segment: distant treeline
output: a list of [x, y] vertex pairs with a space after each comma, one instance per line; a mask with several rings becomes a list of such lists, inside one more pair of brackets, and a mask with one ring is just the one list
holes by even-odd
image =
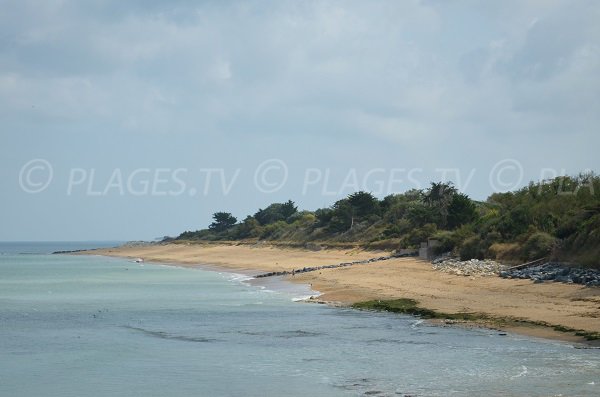
[[436, 249], [440, 253], [451, 252], [463, 259], [490, 258], [511, 262], [525, 261], [546, 256], [596, 267], [600, 266], [600, 177], [593, 174], [581, 174], [573, 177], [566, 176], [531, 184], [515, 192], [494, 193], [484, 202], [475, 201], [459, 191], [450, 183], [432, 183], [427, 190], [410, 190], [404, 193], [389, 195], [380, 200], [368, 192], [360, 191], [336, 202], [331, 207], [310, 211], [299, 211], [294, 202], [274, 203], [239, 222], [229, 212], [218, 212], [213, 215], [214, 220], [207, 229], [183, 232], [176, 240], [201, 240], [208, 241], [231, 240], [262, 240], [295, 243], [311, 243], [331, 245], [353, 243], [369, 248], [397, 249], [417, 247], [431, 237], [441, 243]]

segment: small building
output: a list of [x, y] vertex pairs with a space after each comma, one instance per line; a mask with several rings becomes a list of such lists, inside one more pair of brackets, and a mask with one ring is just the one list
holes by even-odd
[[435, 255], [434, 252], [434, 248], [440, 245], [439, 241], [434, 239], [428, 239], [427, 242], [422, 242], [420, 247], [419, 250], [419, 258], [422, 259], [426, 260], [430, 260], [434, 259]]

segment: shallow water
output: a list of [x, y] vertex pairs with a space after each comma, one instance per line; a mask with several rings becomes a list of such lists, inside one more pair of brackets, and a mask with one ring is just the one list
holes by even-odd
[[274, 292], [268, 288], [250, 285], [237, 275], [174, 267], [132, 263], [122, 259], [55, 255], [24, 255], [13, 252], [0, 257], [0, 396], [166, 396], [313, 396], [396, 395], [439, 396], [455, 395], [522, 396], [594, 396], [600, 394], [600, 350], [577, 349], [568, 344], [513, 336], [501, 336], [492, 331], [434, 327], [411, 317], [365, 312], [292, 302], [301, 291], [291, 290]]

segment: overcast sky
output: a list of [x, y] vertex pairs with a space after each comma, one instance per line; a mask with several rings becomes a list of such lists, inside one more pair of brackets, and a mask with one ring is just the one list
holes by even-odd
[[467, 1], [141, 1], [0, 1], [0, 176], [3, 183], [0, 211], [0, 240], [81, 240], [148, 239], [206, 227], [214, 211], [225, 210], [240, 218], [272, 202], [291, 199], [307, 210], [325, 206], [359, 188], [380, 196], [426, 186], [432, 180], [451, 180], [475, 199], [485, 199], [491, 192], [513, 188], [555, 174], [600, 170], [600, 2], [537, 0]]

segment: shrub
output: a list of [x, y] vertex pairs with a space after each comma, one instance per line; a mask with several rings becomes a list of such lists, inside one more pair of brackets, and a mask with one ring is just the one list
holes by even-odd
[[262, 239], [277, 239], [282, 237], [284, 233], [290, 229], [289, 225], [284, 221], [281, 220], [274, 223], [269, 224], [263, 227], [260, 237]]
[[489, 256], [495, 259], [503, 261], [515, 261], [521, 258], [522, 247], [517, 243], [493, 243], [488, 250]]
[[439, 231], [433, 235], [433, 238], [439, 242], [438, 246], [434, 247], [434, 254], [441, 254], [453, 251], [457, 243], [455, 233], [448, 231]]
[[303, 227], [307, 227], [313, 225], [317, 220], [316, 215], [309, 211], [301, 211], [293, 214], [287, 220], [288, 223], [297, 223]]
[[401, 219], [387, 227], [383, 232], [384, 238], [389, 238], [400, 237], [409, 232], [411, 228], [411, 225], [409, 221], [405, 219]]
[[483, 256], [483, 251], [481, 246], [482, 241], [478, 236], [474, 236], [465, 240], [462, 244], [460, 248], [460, 259], [462, 260], [479, 259], [483, 259], [484, 255]]
[[477, 218], [477, 213], [475, 204], [466, 194], [454, 194], [453, 198], [448, 207], [447, 225], [449, 229], [454, 229], [460, 226], [471, 222]]
[[402, 240], [402, 246], [405, 248], [414, 248], [419, 247], [420, 243], [425, 241], [436, 233], [438, 227], [434, 224], [430, 223], [422, 226], [422, 227], [412, 229]]
[[543, 257], [549, 255], [552, 251], [556, 243], [556, 239], [552, 236], [547, 233], [543, 232], [537, 232], [530, 235], [526, 241], [523, 247], [522, 252], [523, 259], [532, 260]]
[[255, 218], [251, 216], [247, 216], [242, 223], [236, 225], [233, 231], [233, 238], [236, 239], [254, 238], [259, 236], [262, 232], [262, 229], [259, 223]]
[[290, 200], [284, 203], [274, 203], [270, 205], [264, 209], [260, 209], [254, 214], [254, 218], [262, 225], [268, 225], [280, 221], [285, 221], [290, 217], [297, 212], [297, 208], [292, 200]]

